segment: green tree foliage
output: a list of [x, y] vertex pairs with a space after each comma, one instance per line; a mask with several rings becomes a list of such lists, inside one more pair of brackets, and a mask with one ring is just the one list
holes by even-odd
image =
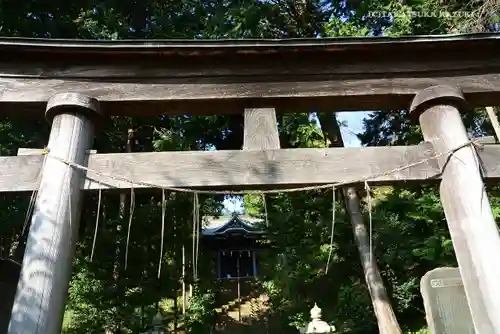
[[192, 297], [190, 300], [190, 306], [188, 311], [185, 316], [184, 327], [187, 332], [194, 334], [209, 334], [214, 332], [215, 328], [216, 317], [215, 306], [216, 306], [215, 299], [215, 293], [208, 289], [197, 284], [194, 288]]

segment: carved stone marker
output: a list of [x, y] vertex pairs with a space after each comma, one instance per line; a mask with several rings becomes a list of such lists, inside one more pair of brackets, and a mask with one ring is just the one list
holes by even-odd
[[421, 291], [424, 301], [424, 305], [426, 313], [426, 317], [429, 329], [433, 334], [475, 334], [475, 331], [468, 303], [466, 297], [459, 269], [442, 267], [432, 270], [426, 273], [422, 278], [420, 284]]

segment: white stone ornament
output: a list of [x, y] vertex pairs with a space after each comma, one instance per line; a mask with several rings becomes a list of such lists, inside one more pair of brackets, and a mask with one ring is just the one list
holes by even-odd
[[335, 326], [330, 325], [321, 319], [322, 315], [322, 312], [315, 302], [314, 307], [310, 311], [312, 321], [305, 327], [298, 330], [302, 334], [325, 333], [331, 333], [335, 332]]

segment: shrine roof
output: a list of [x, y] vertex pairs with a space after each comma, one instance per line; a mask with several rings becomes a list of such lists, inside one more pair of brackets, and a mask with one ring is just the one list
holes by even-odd
[[20, 38], [0, 37], [0, 54], [32, 52], [44, 54], [70, 54], [116, 55], [121, 54], [167, 56], [171, 55], [194, 56], [204, 56], [244, 54], [272, 54], [306, 52], [358, 52], [391, 50], [427, 50], [435, 52], [441, 51], [464, 50], [473, 47], [500, 47], [500, 34], [488, 33], [476, 33], [474, 34], [440, 35], [398, 37], [353, 37], [331, 38], [301, 39], [264, 39], [212, 40], [199, 39], [195, 40], [182, 40], [178, 39], [162, 40], [149, 39], [137, 40], [130, 39], [118, 40], [93, 40], [59, 39]]
[[237, 216], [204, 217], [203, 222], [202, 234], [208, 236], [219, 235], [223, 235], [227, 231], [233, 231], [237, 230], [241, 231], [245, 233], [251, 233], [258, 234], [262, 233], [255, 225], [262, 221], [262, 219], [252, 217], [244, 215]]

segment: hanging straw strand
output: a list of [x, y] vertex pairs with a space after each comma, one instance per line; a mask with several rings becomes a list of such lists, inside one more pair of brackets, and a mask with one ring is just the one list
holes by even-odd
[[162, 264], [163, 255], [164, 241], [165, 221], [166, 211], [166, 196], [165, 191], [166, 190], [162, 189], [162, 193], [161, 214], [161, 234], [160, 251], [160, 255], [158, 269], [158, 279], [160, 279], [161, 268]]
[[196, 281], [198, 277], [198, 266], [199, 244], [199, 214], [198, 197], [198, 193], [194, 191], [193, 198], [193, 238], [192, 242], [193, 242], [192, 248], [193, 264], [193, 279]]
[[102, 191], [103, 190], [99, 189], [98, 196], [98, 203], [96, 217], [95, 229], [94, 234], [90, 260], [92, 263], [93, 259], [95, 249], [96, 241], [98, 230], [100, 214], [101, 205], [102, 197]]
[[194, 214], [193, 216], [195, 228], [195, 280], [199, 279], [198, 278], [198, 271], [199, 255], [199, 251], [200, 227], [199, 205], [199, 199], [198, 194], [196, 191], [194, 194]]
[[335, 224], [336, 204], [336, 191], [335, 187], [332, 187], [332, 220], [331, 227], [330, 244], [328, 257], [326, 266], [325, 270], [325, 274], [328, 274], [330, 263], [333, 252], [333, 244], [334, 236]]
[[193, 195], [193, 210], [192, 214], [193, 218], [192, 227], [193, 228], [192, 235], [192, 256], [193, 260], [192, 267], [192, 272], [193, 280], [196, 280], [196, 276], [195, 261], [196, 263], [195, 254], [196, 246], [195, 242], [196, 234], [196, 221], [195, 214], [196, 216], [195, 209], [195, 198]]
[[261, 193], [263, 205], [265, 218], [266, 227], [269, 227], [268, 214], [267, 206], [266, 202], [266, 198], [265, 193]]
[[371, 190], [369, 186], [367, 181], [365, 181], [365, 189], [367, 193], [367, 200], [369, 219], [369, 244], [370, 258], [370, 262], [373, 263], [373, 234], [372, 213], [372, 203]]
[[40, 179], [39, 181], [38, 179], [36, 188], [32, 193], [25, 218], [22, 231], [20, 236], [21, 238], [24, 234], [28, 225], [33, 212], [35, 201], [38, 191], [38, 189], [40, 185]]
[[19, 237], [18, 243], [19, 242], [21, 242], [21, 239], [25, 232], [27, 228], [32, 215], [36, 199], [40, 185], [42, 176], [42, 172], [46, 163], [47, 157], [48, 152], [49, 152], [48, 148], [45, 148], [43, 152], [44, 156], [43, 162], [42, 163], [42, 167], [37, 177], [36, 186], [31, 195], [30, 200], [24, 222], [22, 231]]
[[127, 236], [126, 246], [125, 255], [125, 270], [127, 270], [128, 262], [128, 254], [130, 237], [131, 227], [133, 218], [133, 214], [135, 209], [135, 194], [133, 186], [131, 189], [130, 200], [130, 207], [129, 218]]

